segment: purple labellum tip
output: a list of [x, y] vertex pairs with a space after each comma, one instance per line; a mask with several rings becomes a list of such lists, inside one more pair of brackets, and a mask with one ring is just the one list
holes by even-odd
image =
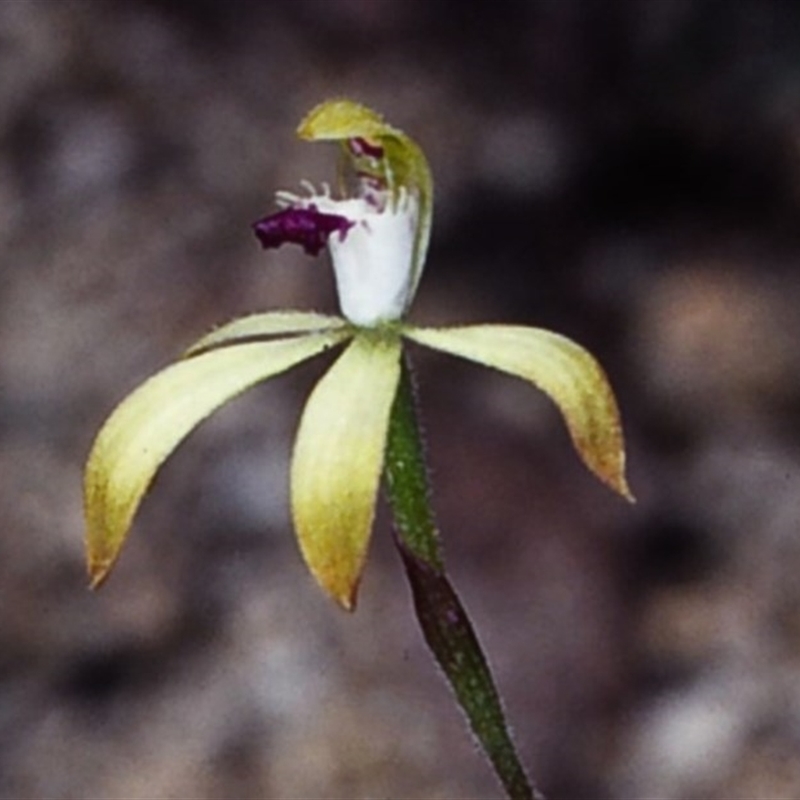
[[343, 237], [354, 224], [344, 216], [319, 212], [313, 205], [308, 208], [288, 208], [266, 217], [254, 224], [253, 229], [263, 248], [276, 248], [286, 243], [299, 244], [308, 255], [316, 256], [324, 248], [330, 235], [337, 232]]

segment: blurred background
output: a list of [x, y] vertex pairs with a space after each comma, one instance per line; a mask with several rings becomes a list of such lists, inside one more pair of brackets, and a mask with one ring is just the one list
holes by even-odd
[[329, 96], [349, 95], [380, 110], [424, 146], [438, 183], [432, 251], [412, 319], [422, 323], [506, 321], [552, 328], [583, 343], [603, 361], [623, 409], [635, 508], [610, 495], [578, 462], [554, 408], [528, 386], [473, 365], [415, 349], [438, 509], [451, 571], [490, 655], [524, 759], [551, 800], [776, 800], [800, 797], [800, 235], [800, 3], [771, 0], [288, 0], [125, 0], [3, 0], [0, 17], [0, 798], [15, 798], [493, 798], [502, 796], [420, 639], [385, 514], [381, 511], [356, 614], [343, 614], [320, 594], [302, 566], [287, 514], [288, 456], [302, 402], [326, 363], [324, 357], [245, 395], [202, 425], [161, 471], [115, 573], [99, 595], [87, 592], [82, 553], [81, 470], [94, 434], [117, 401], [208, 329], [239, 314], [273, 308], [336, 310], [329, 265], [293, 249], [262, 253], [248, 226], [273, 208], [273, 191], [333, 178], [334, 152], [296, 141], [293, 131], [306, 110]]

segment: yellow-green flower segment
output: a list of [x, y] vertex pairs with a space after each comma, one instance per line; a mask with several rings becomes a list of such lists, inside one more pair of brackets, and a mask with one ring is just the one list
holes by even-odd
[[439, 328], [418, 327], [403, 321], [422, 276], [432, 216], [432, 183], [425, 156], [416, 144], [369, 109], [348, 100], [334, 100], [315, 107], [298, 128], [303, 139], [339, 141], [342, 155], [360, 181], [354, 197], [283, 198], [287, 209], [262, 221], [259, 236], [266, 247], [292, 240], [310, 250], [327, 244], [333, 261], [341, 307], [348, 318], [300, 311], [272, 311], [237, 319], [201, 338], [177, 363], [156, 374], [123, 400], [100, 430], [89, 457], [85, 474], [88, 569], [94, 587], [107, 577], [130, 530], [137, 509], [161, 464], [200, 422], [239, 393], [329, 349], [346, 343], [346, 348], [314, 388], [302, 413], [291, 462], [291, 511], [302, 555], [319, 585], [345, 608], [353, 608], [372, 530], [392, 406], [401, 376], [402, 338], [491, 367], [526, 380], [547, 394], [561, 411], [577, 451], [587, 467], [616, 492], [631, 500], [624, 474], [623, 440], [615, 398], [600, 366], [588, 352], [564, 336], [536, 328], [486, 324]]

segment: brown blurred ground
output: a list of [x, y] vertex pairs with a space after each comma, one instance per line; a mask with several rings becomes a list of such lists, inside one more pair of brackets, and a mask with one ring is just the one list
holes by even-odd
[[483, 4], [414, 0], [284, 0], [183, 3], [85, 0], [2, 0], [0, 12], [0, 798], [486, 798], [499, 796], [417, 634], [385, 517], [380, 518], [357, 614], [347, 617], [319, 595], [300, 563], [287, 517], [287, 458], [300, 406], [322, 364], [311, 365], [245, 396], [205, 424], [164, 468], [113, 578], [98, 596], [86, 591], [82, 565], [80, 471], [93, 435], [116, 401], [210, 326], [245, 312], [276, 307], [335, 309], [329, 268], [296, 252], [261, 253], [247, 226], [272, 207], [273, 190], [332, 177], [331, 152], [295, 141], [291, 132], [306, 109], [330, 95], [351, 95], [381, 110], [424, 145], [438, 182], [433, 245], [414, 318], [427, 322], [498, 320], [552, 327], [585, 343], [606, 365], [624, 411], [637, 508], [627, 508], [581, 468], [551, 407], [527, 387], [469, 365], [420, 352], [417, 357], [439, 512], [453, 574], [491, 656], [524, 757], [551, 798], [775, 799], [800, 797], [800, 413], [798, 139], [800, 112], [800, 5], [762, 0], [499, 0]]

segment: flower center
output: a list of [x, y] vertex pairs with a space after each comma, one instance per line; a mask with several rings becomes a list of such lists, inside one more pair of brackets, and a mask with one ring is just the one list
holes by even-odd
[[419, 219], [419, 200], [415, 192], [395, 186], [384, 148], [360, 137], [347, 140], [356, 184], [354, 196], [336, 199], [331, 196], [330, 187], [324, 183], [319, 191], [309, 182], [301, 182], [306, 195], [282, 191], [276, 194], [276, 201], [281, 210], [255, 223], [254, 230], [263, 248], [276, 248], [287, 242], [300, 245], [308, 254], [316, 256], [326, 245], [331, 255], [342, 314], [355, 324], [364, 327], [399, 319], [407, 310], [416, 287], [412, 279], [415, 243]]

